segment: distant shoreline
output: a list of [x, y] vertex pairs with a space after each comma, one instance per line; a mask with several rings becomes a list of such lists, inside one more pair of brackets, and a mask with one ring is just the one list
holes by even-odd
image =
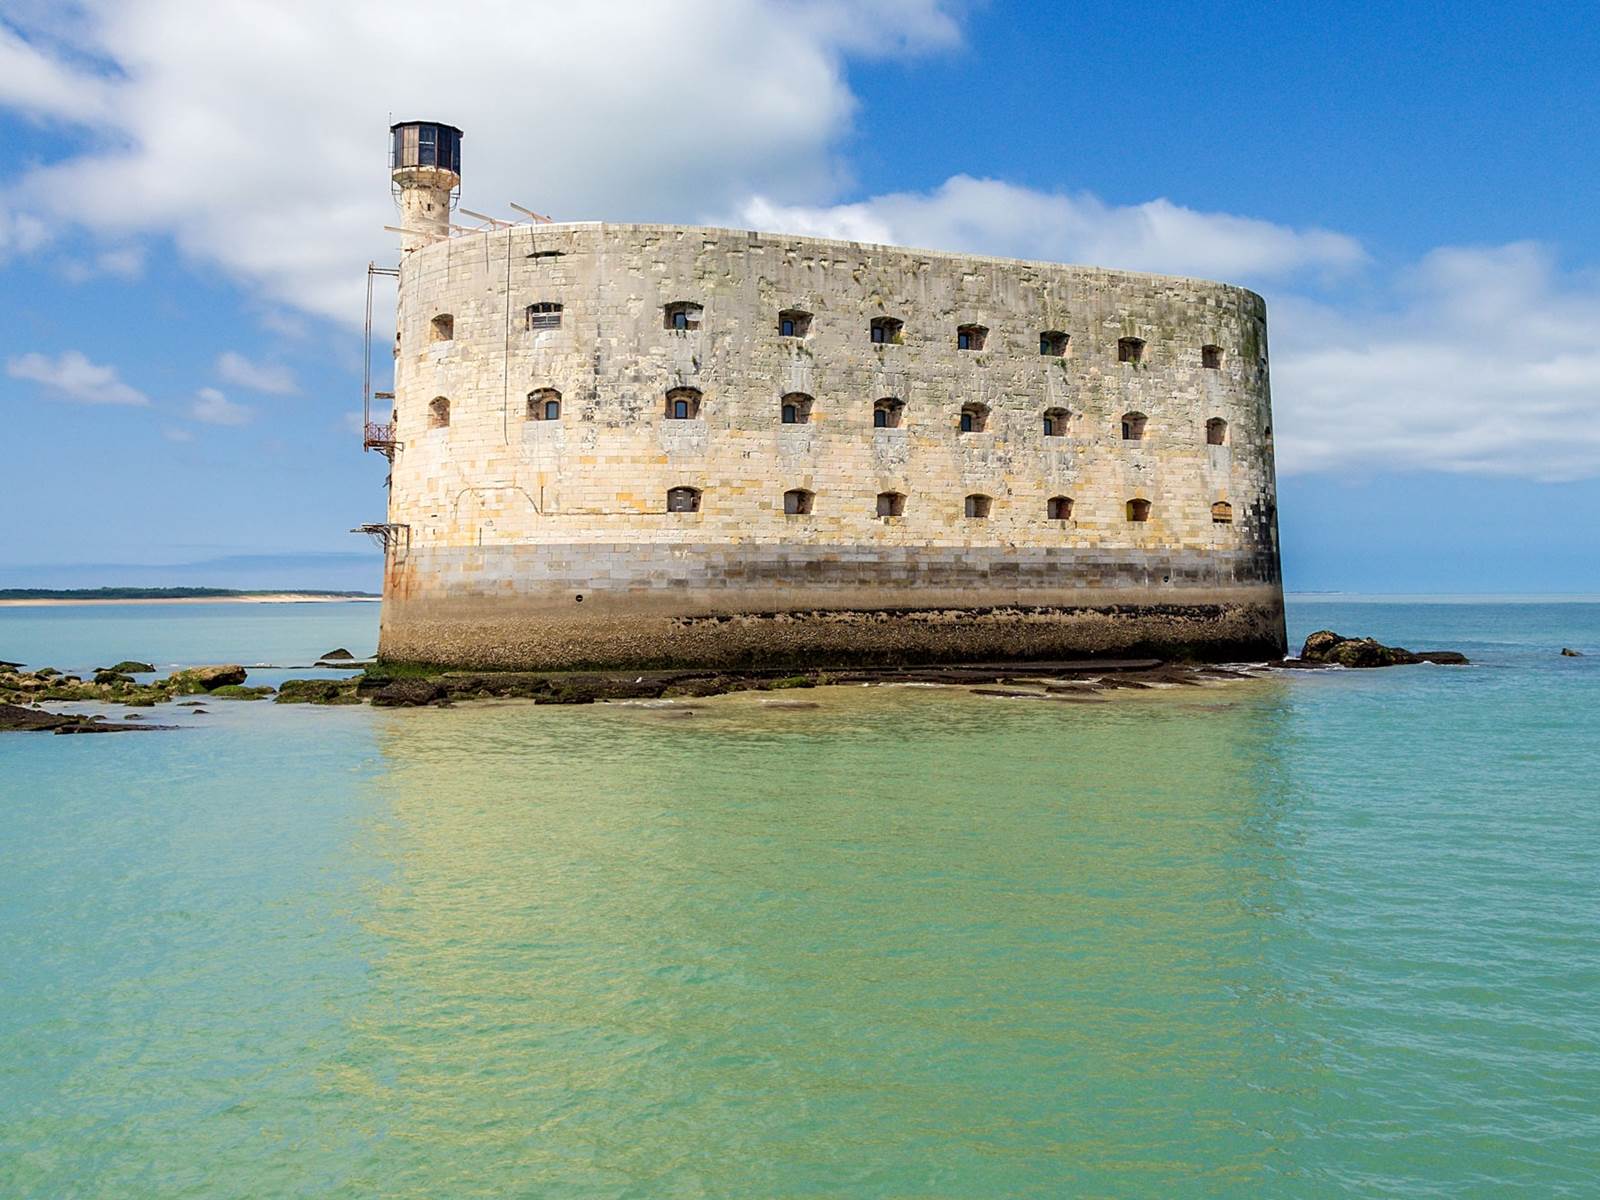
[[382, 596], [367, 594], [342, 594], [287, 592], [225, 593], [213, 595], [182, 595], [178, 596], [134, 595], [123, 597], [50, 595], [35, 597], [0, 597], [0, 607], [104, 606], [109, 605], [185, 605], [227, 603], [260, 604], [379, 602]]

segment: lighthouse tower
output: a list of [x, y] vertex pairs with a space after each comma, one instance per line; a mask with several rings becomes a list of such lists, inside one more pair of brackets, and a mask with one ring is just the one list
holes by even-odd
[[402, 122], [391, 126], [391, 178], [401, 218], [402, 250], [407, 254], [447, 235], [452, 200], [460, 184], [460, 143], [463, 132], [453, 126], [431, 122]]

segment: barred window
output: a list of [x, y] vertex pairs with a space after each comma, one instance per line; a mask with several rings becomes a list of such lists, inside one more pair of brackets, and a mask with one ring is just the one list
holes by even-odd
[[558, 328], [561, 323], [563, 307], [560, 303], [546, 302], [531, 303], [525, 310], [527, 330], [545, 330]]

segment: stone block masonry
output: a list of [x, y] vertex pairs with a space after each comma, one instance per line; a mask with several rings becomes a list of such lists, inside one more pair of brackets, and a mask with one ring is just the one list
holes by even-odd
[[[387, 658], [473, 666], [809, 665], [1043, 658], [1134, 650], [1212, 658], [1280, 656], [1284, 649], [1264, 303], [1246, 289], [1186, 279], [727, 230], [647, 225], [527, 225], [436, 240], [407, 252], [401, 264], [396, 351], [396, 438], [388, 521], [408, 528], [388, 553], [380, 653]], [[798, 336], [784, 336], [779, 313], [803, 313]], [[879, 516], [883, 494], [902, 496], [898, 515]], [[667, 394], [687, 401], [688, 418], [676, 419]], [[874, 422], [884, 399], [896, 419]]]

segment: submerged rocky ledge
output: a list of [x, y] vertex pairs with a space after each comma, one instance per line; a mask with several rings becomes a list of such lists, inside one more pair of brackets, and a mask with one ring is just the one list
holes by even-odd
[[[962, 687], [982, 696], [1091, 703], [1099, 693], [1237, 681], [1279, 670], [1468, 663], [1465, 656], [1453, 651], [1412, 651], [1324, 630], [1310, 635], [1297, 659], [1232, 666], [1182, 663], [1143, 658], [885, 667], [797, 672], [692, 670], [573, 672], [466, 671], [398, 664], [360, 664], [342, 649], [320, 656], [317, 666], [362, 666], [362, 674], [339, 678], [289, 679], [277, 687], [247, 685], [248, 669], [235, 663], [177, 670], [167, 677], [140, 684], [132, 675], [154, 672], [150, 664], [130, 659], [95, 671], [88, 680], [47, 667], [30, 672], [13, 663], [0, 664], [0, 731], [111, 732], [175, 727], [111, 722], [103, 717], [44, 710], [47, 702], [86, 702], [147, 708], [183, 697], [330, 706], [369, 703], [376, 707], [444, 706], [471, 700], [517, 698], [541, 704], [584, 704], [613, 701], [706, 697], [738, 691], [770, 691], [856, 684], [914, 684]], [[183, 705], [196, 713], [206, 712], [191, 700]]]

